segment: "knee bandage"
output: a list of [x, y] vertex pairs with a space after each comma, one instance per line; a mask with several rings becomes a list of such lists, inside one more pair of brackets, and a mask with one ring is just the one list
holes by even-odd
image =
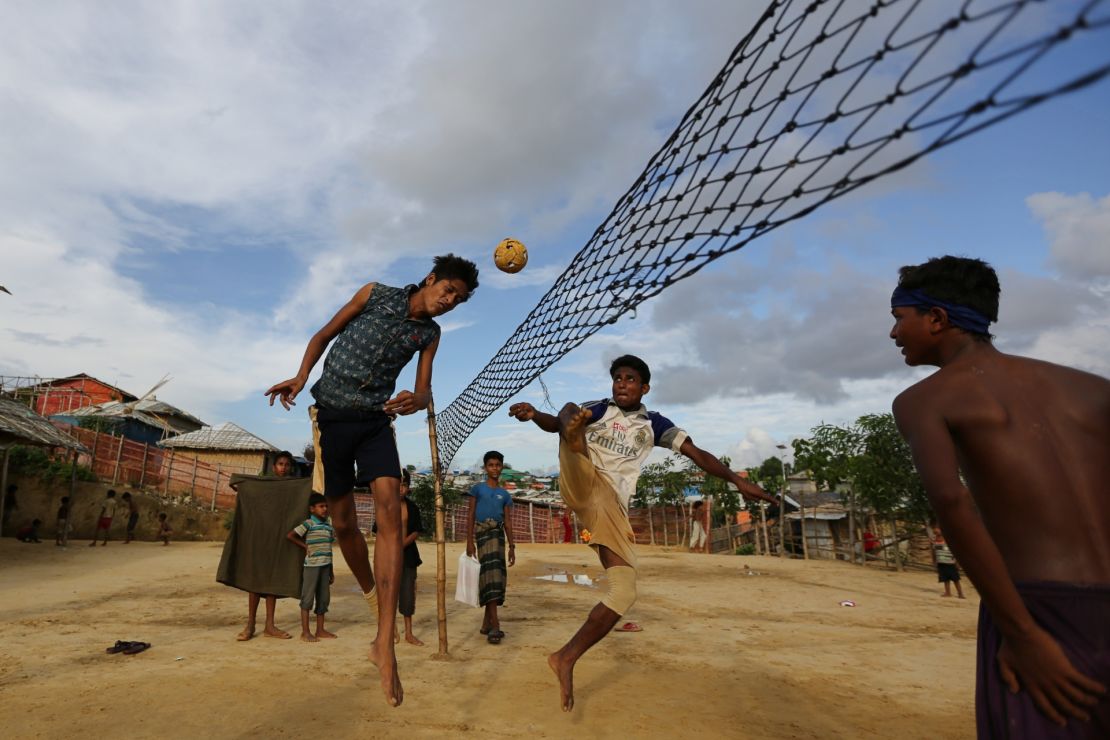
[[379, 610], [376, 586], [369, 592], [363, 594], [363, 595], [374, 618], [377, 619]]
[[608, 581], [608, 590], [600, 602], [619, 615], [623, 615], [629, 610], [636, 600], [637, 595], [636, 588], [636, 572], [634, 568], [627, 566], [613, 566], [605, 570], [605, 574]]

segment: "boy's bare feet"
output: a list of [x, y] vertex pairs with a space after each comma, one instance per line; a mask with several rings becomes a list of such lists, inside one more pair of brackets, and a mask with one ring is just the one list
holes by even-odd
[[281, 639], [291, 639], [292, 635], [276, 627], [269, 627], [264, 630], [264, 636]]
[[368, 655], [369, 659], [379, 670], [381, 686], [387, 702], [394, 707], [399, 706], [403, 700], [403, 689], [400, 681], [395, 657], [390, 649], [387, 661], [379, 658], [380, 653], [377, 641], [371, 643]]
[[311, 633], [306, 632], [301, 634], [300, 639], [306, 642], [317, 642], [318, 640], [317, 636], [316, 636]]
[[337, 635], [326, 630], [322, 628], [317, 628], [316, 634], [315, 636], [320, 639], [336, 639]]
[[246, 641], [251, 640], [255, 633], [255, 626], [252, 624], [248, 624], [241, 633], [236, 636], [237, 641]]
[[580, 408], [572, 414], [560, 414], [560, 419], [565, 421], [560, 430], [561, 436], [571, 450], [584, 455], [587, 454], [587, 450], [584, 431], [591, 418], [591, 414], [588, 410]]
[[549, 666], [559, 680], [560, 688], [561, 705], [564, 712], [570, 712], [574, 705], [573, 690], [573, 663], [565, 664], [559, 652], [549, 654], [547, 661]]
[[424, 646], [424, 643], [416, 637], [410, 633], [406, 633], [405, 638], [406, 642], [413, 645], [418, 646]]

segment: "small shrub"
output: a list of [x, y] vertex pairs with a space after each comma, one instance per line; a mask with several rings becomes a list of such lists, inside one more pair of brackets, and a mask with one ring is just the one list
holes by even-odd
[[740, 545], [740, 546], [736, 548], [735, 555], [755, 555], [755, 545], [750, 543]]
[[[55, 484], [59, 482], [69, 480], [72, 473], [72, 464], [64, 459], [52, 459], [45, 450], [36, 447], [16, 446], [12, 450], [9, 463], [13, 471], [25, 476], [35, 476], [49, 484]], [[96, 482], [97, 478], [90, 468], [78, 465], [76, 473], [77, 480]]]

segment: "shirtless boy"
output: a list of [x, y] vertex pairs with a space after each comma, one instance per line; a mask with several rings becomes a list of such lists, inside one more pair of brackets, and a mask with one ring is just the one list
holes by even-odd
[[979, 622], [976, 709], [979, 738], [1034, 737], [1110, 737], [1110, 703], [1104, 694], [1110, 679], [1110, 422], [1110, 380], [1047, 362], [999, 353], [987, 329], [997, 317], [1000, 288], [994, 270], [983, 261], [949, 256], [902, 268], [891, 303], [895, 323], [890, 333], [910, 366], [937, 365], [940, 370], [901, 393], [892, 404], [896, 421], [909, 446], [948, 544], [982, 597]]

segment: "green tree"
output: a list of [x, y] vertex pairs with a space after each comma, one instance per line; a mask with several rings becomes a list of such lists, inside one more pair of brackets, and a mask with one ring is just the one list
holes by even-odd
[[[713, 523], [718, 525], [734, 521], [736, 513], [745, 507], [744, 500], [738, 490], [734, 489], [728, 481], [706, 473], [704, 481], [701, 487], [702, 496], [711, 496], [713, 501]], [[730, 468], [731, 461], [729, 457], [723, 455], [719, 460], [726, 468]], [[687, 468], [691, 471], [697, 467], [690, 461]]]
[[[423, 476], [419, 481], [414, 482], [409, 495], [420, 510], [421, 518], [425, 531], [425, 536], [434, 536], [435, 510], [435, 493], [433, 476]], [[441, 488], [445, 506], [461, 503], [464, 495], [460, 490], [445, 485]]]

